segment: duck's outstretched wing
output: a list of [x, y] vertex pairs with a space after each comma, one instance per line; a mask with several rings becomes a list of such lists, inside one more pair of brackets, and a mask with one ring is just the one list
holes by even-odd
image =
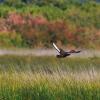
[[69, 53], [80, 53], [82, 51], [80, 50], [70, 50]]
[[54, 44], [56, 43], [53, 43], [54, 48], [60, 53], [60, 49]]

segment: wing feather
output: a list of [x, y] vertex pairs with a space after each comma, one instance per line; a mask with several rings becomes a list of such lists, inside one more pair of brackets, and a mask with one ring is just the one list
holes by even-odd
[[53, 43], [54, 48], [60, 53], [60, 49], [54, 44], [56, 43]]

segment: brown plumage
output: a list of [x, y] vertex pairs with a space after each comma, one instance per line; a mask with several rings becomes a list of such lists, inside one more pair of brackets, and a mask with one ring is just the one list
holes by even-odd
[[59, 53], [60, 54], [55, 57], [59, 58], [63, 58], [68, 56], [74, 53], [80, 53], [82, 51], [78, 50], [73, 50], [67, 51], [67, 52], [62, 49], [57, 47], [54, 42], [53, 45], [54, 47]]

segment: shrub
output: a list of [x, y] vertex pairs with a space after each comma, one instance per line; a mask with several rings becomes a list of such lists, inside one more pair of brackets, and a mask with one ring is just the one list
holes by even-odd
[[[67, 1], [69, 0], [63, 1], [65, 0], [59, 0], [51, 1], [53, 0], [43, 1], [37, 1], [32, 0], [32, 4], [27, 4], [27, 6], [17, 7], [12, 6], [8, 6], [3, 4], [0, 5], [0, 33], [5, 32], [5, 34], [9, 32], [11, 33], [15, 32], [16, 34], [19, 33], [22, 39], [27, 42], [29, 47], [33, 47], [37, 46], [42, 47], [49, 47], [49, 45], [47, 45], [51, 43], [51, 41], [55, 41], [58, 43], [69, 44], [74, 45], [76, 46], [88, 47], [90, 45], [93, 47], [94, 47], [99, 44], [99, 40], [100, 38], [99, 36], [96, 36], [96, 34], [99, 30], [100, 26], [100, 22], [99, 18], [100, 14], [99, 13], [99, 9], [100, 7], [98, 3], [92, 2], [84, 2], [83, 4], [79, 3], [78, 4], [78, 0], [72, 1], [74, 0]], [[87, 45], [87, 41], [89, 44], [88, 46]], [[12, 3], [16, 1], [16, 0], [12, 2]], [[42, 3], [41, 4], [41, 5], [38, 4]]]
[[25, 42], [22, 38], [20, 34], [16, 33], [7, 33], [9, 34], [5, 33], [7, 34], [3, 33], [2, 34], [1, 36], [0, 34], [0, 46], [5, 47], [26, 47], [27, 46]]

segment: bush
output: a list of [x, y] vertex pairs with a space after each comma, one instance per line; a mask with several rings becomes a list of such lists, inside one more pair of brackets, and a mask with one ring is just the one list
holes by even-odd
[[[27, 46], [25, 42], [22, 38], [20, 34], [17, 33], [8, 33], [9, 35], [5, 35], [5, 33], [3, 33], [3, 35], [0, 35], [0, 46], [2, 46], [2, 47], [26, 47]], [[11, 35], [11, 36], [10, 36]]]
[[[87, 45], [87, 41], [93, 48], [94, 46], [99, 44], [99, 41], [100, 37], [95, 34], [98, 33], [99, 33], [100, 25], [99, 15], [100, 16], [99, 10], [100, 8], [100, 4], [99, 4], [95, 2], [86, 2], [82, 3], [77, 0], [73, 1], [73, 0], [68, 1], [68, 0], [49, 0], [43, 1], [33, 0], [29, 0], [33, 2], [30, 4], [29, 2], [27, 5], [19, 7], [21, 5], [20, 2], [22, 3], [22, 1], [21, 0], [17, 1], [19, 2], [18, 6], [11, 6], [16, 3], [16, 0], [12, 1], [13, 0], [9, 1], [8, 0], [5, 2], [9, 2], [9, 5], [1, 4], [0, 7], [0, 33], [4, 32], [4, 31], [12, 33], [14, 32], [17, 33], [15, 34], [20, 33], [21, 38], [25, 41], [26, 41], [29, 47], [37, 47], [35, 46], [44, 47], [49, 47], [49, 45], [47, 45], [51, 43], [51, 41], [55, 41], [58, 43], [62, 43], [66, 45], [67, 43], [73, 45], [77, 46], [88, 47]], [[27, 2], [27, 0], [23, 0], [23, 2]], [[96, 40], [95, 37], [98, 37]]]
[[23, 0], [5, 0], [4, 3], [5, 4], [9, 6], [15, 7], [19, 8], [20, 6], [20, 8], [24, 5], [22, 1]]
[[10, 27], [12, 31], [13, 29], [17, 32], [21, 33], [21, 36], [27, 41], [28, 45], [33, 46], [33, 47], [37, 45], [44, 44], [41, 46], [47, 46], [48, 48], [48, 43], [50, 43], [52, 41], [56, 41], [58, 40], [62, 42], [62, 44], [65, 40], [65, 34], [68, 32], [66, 23], [65, 22], [61, 20], [55, 21], [49, 21], [45, 18], [42, 16], [32, 17], [32, 15], [24, 16], [17, 14], [13, 14], [9, 16], [8, 19], [8, 24], [11, 25]]

